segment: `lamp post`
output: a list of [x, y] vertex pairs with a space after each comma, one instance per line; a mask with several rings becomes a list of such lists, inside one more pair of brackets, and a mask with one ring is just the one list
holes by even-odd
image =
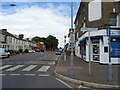
[[9, 5], [0, 5], [1, 6], [17, 6], [15, 4], [11, 4]]
[[108, 71], [109, 72], [108, 76], [109, 78], [108, 79], [111, 83], [112, 79], [112, 69], [111, 56], [111, 31], [109, 26], [107, 29], [109, 44], [109, 58]]
[[64, 62], [66, 62], [66, 39], [67, 35], [64, 35]]
[[74, 33], [73, 24], [73, 0], [71, 0], [71, 27], [70, 34], [71, 46], [71, 56], [70, 69], [70, 74], [73, 75], [74, 74], [74, 70], [73, 65], [74, 67], [73, 61], [74, 61], [73, 48], [74, 48], [73, 43], [74, 43], [73, 40], [73, 31]]

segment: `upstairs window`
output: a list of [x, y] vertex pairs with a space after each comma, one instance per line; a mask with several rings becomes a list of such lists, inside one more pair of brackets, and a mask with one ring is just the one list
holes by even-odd
[[110, 26], [117, 26], [117, 14], [110, 14]]

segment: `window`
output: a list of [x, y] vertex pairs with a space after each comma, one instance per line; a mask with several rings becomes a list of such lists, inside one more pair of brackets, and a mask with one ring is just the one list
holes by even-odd
[[120, 13], [117, 17], [117, 26], [120, 26]]
[[120, 42], [120, 38], [111, 38], [111, 42]]
[[110, 14], [110, 23], [109, 21], [110, 25], [111, 26], [117, 26], [117, 14]]
[[106, 52], [108, 52], [108, 47], [104, 47], [104, 52], [108, 53]]

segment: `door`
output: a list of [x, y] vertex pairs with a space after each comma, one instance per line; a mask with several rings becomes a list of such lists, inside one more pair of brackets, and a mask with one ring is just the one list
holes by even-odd
[[99, 48], [99, 44], [93, 44], [92, 47], [92, 60], [95, 61], [99, 61], [100, 59], [100, 55], [99, 57], [100, 52]]

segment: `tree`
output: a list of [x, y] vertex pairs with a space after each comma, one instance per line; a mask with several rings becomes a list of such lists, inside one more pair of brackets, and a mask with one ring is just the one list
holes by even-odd
[[59, 42], [58, 44], [58, 39], [55, 39], [57, 38], [51, 35], [49, 35], [46, 40], [45, 45], [46, 43], [46, 48], [52, 50], [53, 50], [57, 49]]
[[32, 38], [32, 41], [39, 42], [44, 42], [45, 45], [47, 50], [50, 49], [48, 50], [53, 50], [57, 49], [59, 42], [58, 44], [58, 39], [54, 36], [50, 35], [46, 38], [42, 37], [38, 37], [38, 36]]
[[32, 38], [32, 41], [38, 42], [39, 41], [40, 43], [40, 37], [36, 36]]

